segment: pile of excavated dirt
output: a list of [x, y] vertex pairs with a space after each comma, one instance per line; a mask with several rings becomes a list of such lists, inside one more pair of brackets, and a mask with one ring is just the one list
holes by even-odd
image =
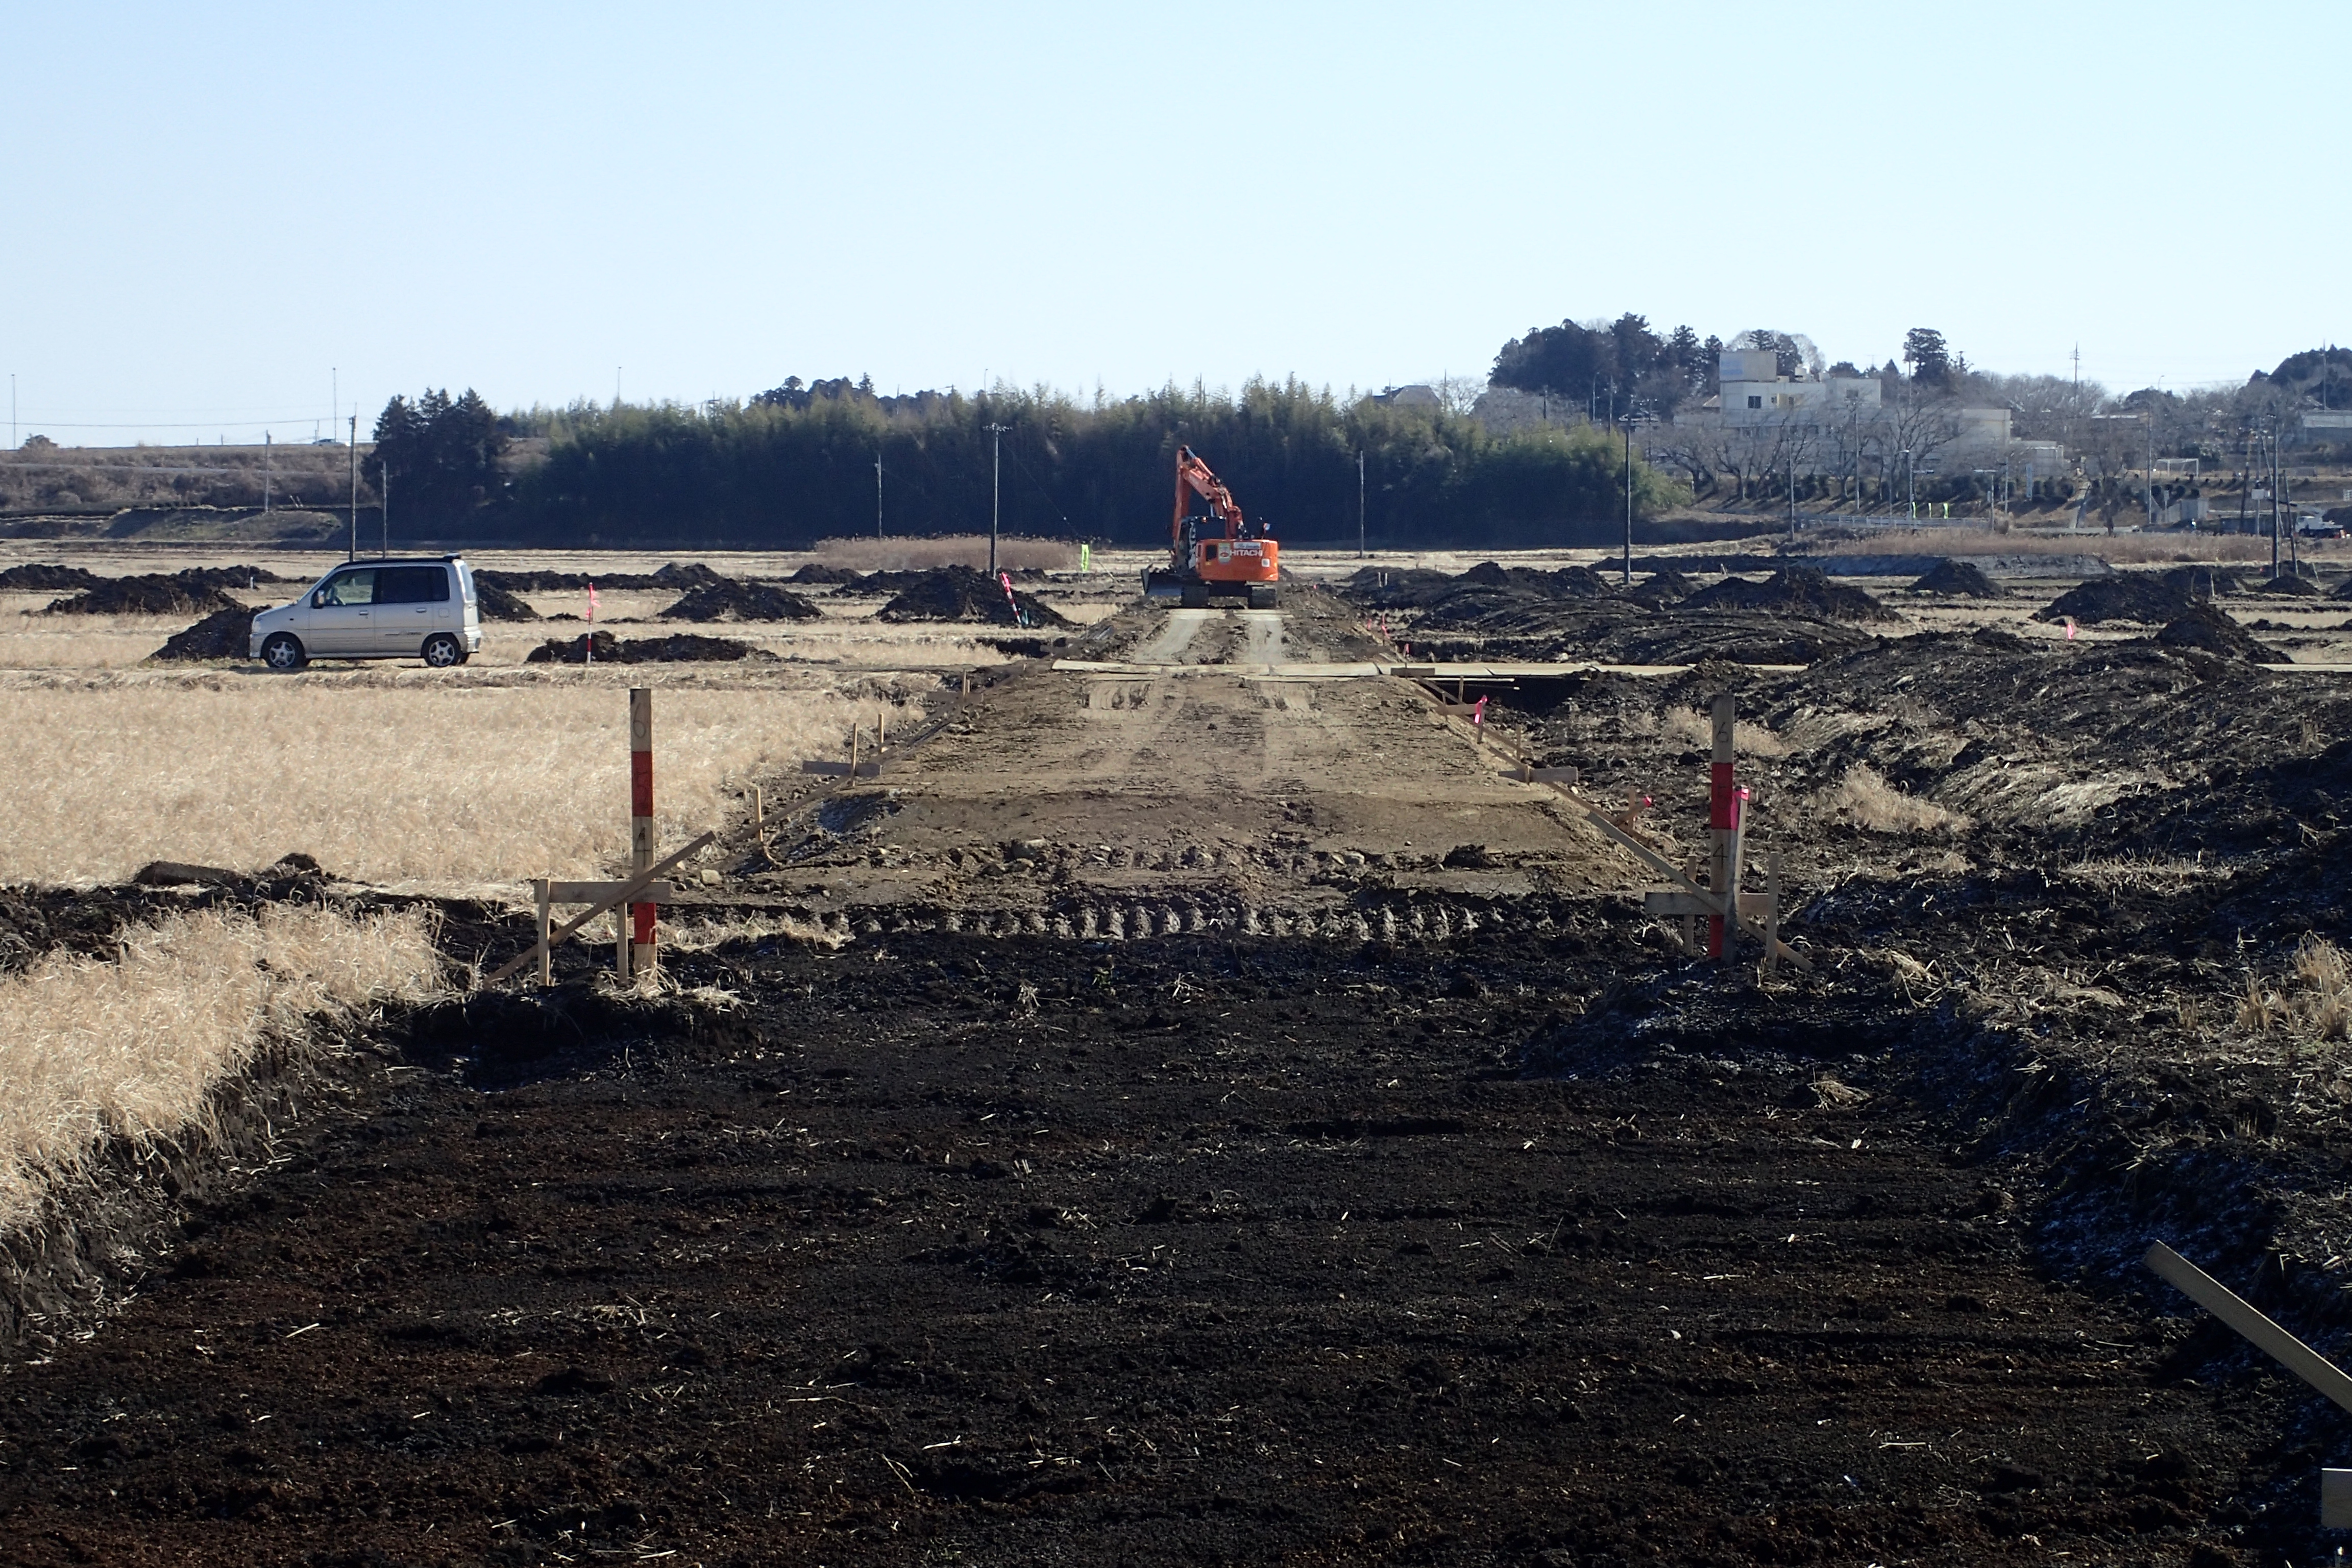
[[218, 610], [172, 637], [150, 658], [161, 661], [194, 661], [225, 659], [244, 659], [250, 657], [250, 634], [254, 612], [241, 606]]
[[859, 583], [863, 574], [854, 570], [811, 562], [788, 576], [784, 581], [813, 585], [843, 585]]
[[2200, 564], [2188, 564], [2171, 568], [2160, 574], [2164, 582], [2192, 599], [2240, 594], [2247, 591], [2242, 574], [2233, 569]]
[[1334, 587], [1358, 604], [1375, 609], [1424, 608], [1459, 588], [1461, 579], [1454, 574], [1424, 568], [1382, 568], [1367, 566]]
[[2156, 641], [2166, 647], [2192, 648], [2223, 657], [2242, 658], [2260, 663], [2280, 661], [2281, 656], [2261, 643], [2229, 615], [2206, 602], [2198, 602], [2186, 612], [2166, 624], [2157, 635]]
[[701, 563], [668, 563], [652, 574], [600, 574], [547, 571], [475, 570], [477, 586], [486, 584], [514, 593], [544, 593], [584, 590], [591, 585], [608, 591], [683, 590], [712, 584], [728, 580]]
[[775, 659], [773, 653], [734, 639], [684, 633], [656, 638], [617, 639], [608, 631], [593, 633], [593, 662], [582, 637], [551, 638], [527, 655], [525, 662], [571, 664], [635, 664], [685, 662], [725, 662]]
[[1636, 602], [1654, 609], [1683, 601], [1697, 591], [1697, 584], [1682, 574], [1669, 569], [1654, 572], [1632, 589], [1628, 596]]
[[1690, 595], [1681, 605], [1685, 611], [1734, 610], [1801, 615], [1825, 620], [1855, 623], [1892, 620], [1897, 618], [1868, 592], [1834, 584], [1824, 574], [1811, 568], [1787, 564], [1762, 584], [1733, 576]]
[[505, 588], [481, 581], [483, 575], [477, 573], [475, 583], [478, 613], [482, 620], [521, 622], [536, 621], [542, 618], [537, 611], [517, 594]]
[[1014, 593], [1020, 614], [1017, 617], [1002, 584], [982, 573], [963, 566], [949, 566], [909, 574], [900, 589], [877, 614], [877, 620], [894, 623], [920, 622], [971, 623], [1066, 628], [1074, 624], [1054, 608], [1030, 595]]
[[1948, 557], [1911, 584], [1912, 590], [1946, 596], [1992, 599], [2006, 597], [2004, 592], [1973, 563]]
[[242, 605], [228, 595], [212, 572], [197, 571], [169, 575], [145, 574], [104, 579], [79, 593], [51, 602], [42, 613], [51, 615], [169, 615], [205, 614], [223, 610], [245, 610]]
[[1554, 598], [1598, 598], [1611, 596], [1616, 591], [1591, 569], [1571, 564], [1549, 573], [1524, 567], [1507, 567], [1490, 560], [1472, 566], [1454, 581], [1464, 585], [1522, 588]]
[[2095, 625], [2114, 619], [2161, 626], [2188, 612], [2194, 602], [2184, 584], [2177, 584], [2163, 575], [2148, 573], [2128, 572], [2086, 581], [2063, 594], [2032, 618], [2053, 624], [2070, 616], [2080, 625]]
[[237, 564], [229, 566], [187, 568], [170, 575], [174, 580], [194, 586], [207, 586], [228, 590], [248, 590], [266, 584], [311, 581], [305, 577], [287, 577], [268, 569], [247, 564]]
[[2251, 590], [2259, 595], [2306, 597], [2319, 596], [2322, 592], [2317, 584], [2307, 577], [2283, 574], [2266, 579]]
[[84, 569], [51, 563], [24, 563], [0, 571], [0, 591], [59, 593], [82, 590], [97, 585], [102, 579]]
[[761, 622], [820, 619], [823, 613], [806, 598], [772, 583], [747, 582], [720, 578], [692, 590], [655, 617], [658, 619], [680, 619], [698, 622], [728, 620]]

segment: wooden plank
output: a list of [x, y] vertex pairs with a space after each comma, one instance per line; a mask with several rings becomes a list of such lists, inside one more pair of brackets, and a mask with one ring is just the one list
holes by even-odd
[[536, 940], [534, 949], [540, 963], [541, 984], [544, 988], [551, 984], [551, 951], [549, 941], [551, 926], [551, 882], [545, 879], [534, 879]]
[[823, 760], [803, 760], [800, 770], [805, 774], [834, 776], [878, 777], [881, 763], [871, 760], [852, 763], [844, 762]]
[[1537, 767], [1528, 771], [1527, 782], [1559, 784], [1573, 786], [1580, 782], [1580, 770], [1574, 766], [1555, 766], [1551, 767]]
[[2352, 1377], [2233, 1292], [2161, 1242], [2151, 1245], [2142, 1262], [2344, 1410], [2352, 1413]]
[[[1722, 900], [1712, 894], [1696, 894], [1675, 889], [1648, 889], [1643, 892], [1644, 912], [1664, 916], [1719, 916], [1723, 912]], [[1769, 894], [1744, 891], [1738, 894], [1738, 911], [1742, 917], [1762, 920], [1769, 914]]]
[[[614, 880], [581, 881], [549, 880], [546, 884], [549, 903], [566, 905], [598, 902], [635, 886], [634, 881]], [[672, 902], [677, 885], [664, 880], [649, 883], [641, 890], [628, 894], [633, 902], [659, 904]]]
[[[627, 883], [621, 884], [619, 895], [598, 902], [550, 935], [548, 945], [551, 948], [572, 936], [594, 916], [647, 889], [659, 876], [717, 841], [715, 832], [706, 832]], [[509, 977], [538, 955], [534, 945], [478, 983], [485, 987]], [[625, 921], [623, 940], [625, 943]]]

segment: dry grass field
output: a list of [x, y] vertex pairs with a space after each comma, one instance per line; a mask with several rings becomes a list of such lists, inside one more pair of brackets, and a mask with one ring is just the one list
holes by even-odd
[[221, 911], [194, 912], [122, 932], [121, 956], [110, 963], [56, 952], [0, 984], [0, 1235], [25, 1224], [52, 1197], [85, 1178], [95, 1157], [118, 1138], [139, 1147], [166, 1141], [185, 1145], [190, 1129], [204, 1129], [212, 1086], [238, 1073], [273, 1039], [298, 1050], [316, 1039], [308, 1019], [391, 997], [424, 998], [437, 986], [440, 968], [425, 916], [413, 911], [356, 919], [325, 909], [269, 909], [257, 919]]
[[403, 888], [468, 889], [535, 876], [598, 877], [625, 861], [628, 789], [625, 688], [655, 685], [659, 837], [669, 844], [719, 823], [759, 773], [838, 751], [853, 722], [910, 725], [925, 678], [840, 679], [819, 673], [709, 674], [678, 669], [430, 672], [384, 669], [289, 678], [139, 672], [82, 676], [0, 675], [8, 708], [38, 744], [13, 749], [0, 767], [0, 786], [14, 801], [15, 829], [0, 842], [0, 881], [52, 883], [119, 881], [156, 858], [252, 869], [300, 849], [338, 877]]

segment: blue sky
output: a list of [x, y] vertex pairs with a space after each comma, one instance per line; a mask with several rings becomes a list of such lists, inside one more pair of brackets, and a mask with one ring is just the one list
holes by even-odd
[[1632, 310], [1725, 335], [1755, 325], [1809, 333], [1832, 359], [1885, 360], [1912, 325], [1931, 325], [1986, 368], [2083, 374], [2119, 389], [2234, 380], [2301, 347], [2352, 338], [2337, 75], [2352, 50], [2352, 6], [2030, 5], [446, 5], [18, 6], [8, 16], [0, 79], [10, 170], [0, 205], [0, 371], [16, 375], [19, 427], [71, 442], [310, 437], [337, 389], [366, 424], [392, 392], [471, 385], [505, 405], [625, 397], [744, 395], [786, 377], [869, 374], [883, 390], [1008, 381], [1111, 392], [1291, 374], [1342, 389], [1484, 372], [1502, 341], [1534, 325]]

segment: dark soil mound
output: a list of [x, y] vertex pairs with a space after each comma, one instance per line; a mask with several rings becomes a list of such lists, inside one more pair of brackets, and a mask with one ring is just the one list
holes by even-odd
[[1972, 563], [1948, 558], [1910, 584], [1914, 590], [1947, 596], [1989, 599], [2003, 597], [2005, 593]]
[[1000, 583], [967, 567], [950, 566], [918, 574], [878, 612], [876, 619], [886, 622], [942, 622], [1068, 627], [1074, 624], [1048, 605], [1028, 595], [1014, 594], [1018, 616]]
[[2110, 620], [2125, 620], [2161, 626], [2185, 615], [2193, 604], [2187, 590], [2155, 574], [2126, 573], [2088, 580], [2063, 595], [2033, 617], [2052, 624], [2071, 616], [2079, 624], [2093, 625]]
[[2175, 567], [2161, 574], [2162, 580], [2192, 599], [2238, 594], [2246, 591], [2242, 574], [2232, 569], [2194, 564]]
[[614, 591], [698, 588], [729, 581], [700, 563], [670, 563], [652, 574], [587, 574], [544, 571], [477, 570], [474, 574], [478, 586], [486, 584], [518, 593], [542, 593], [586, 590], [592, 584], [601, 589]]
[[[684, 662], [722, 662], [775, 658], [773, 654], [737, 640], [681, 632], [659, 638], [620, 640], [608, 632], [593, 632], [593, 662], [619, 664]], [[526, 663], [583, 664], [589, 662], [582, 637], [551, 638], [526, 657]]]
[[1680, 572], [1662, 570], [1653, 574], [1631, 591], [1630, 596], [1637, 602], [1654, 609], [1686, 599], [1697, 591], [1696, 584]]
[[188, 568], [169, 575], [173, 580], [195, 587], [210, 587], [226, 590], [248, 590], [264, 584], [277, 584], [310, 580], [306, 578], [289, 578], [254, 565], [238, 564], [215, 568]]
[[0, 572], [0, 591], [63, 593], [81, 590], [96, 586], [102, 580], [83, 569], [47, 563], [25, 563]]
[[1592, 570], [1580, 566], [1569, 566], [1549, 573], [1520, 567], [1505, 567], [1492, 561], [1478, 563], [1454, 579], [1454, 584], [1528, 589], [1555, 598], [1598, 598], [1611, 595], [1615, 590]]
[[1863, 590], [1833, 584], [1824, 574], [1808, 567], [1785, 566], [1762, 584], [1733, 576], [1690, 595], [1683, 604], [1684, 610], [1738, 610], [1803, 615], [1833, 621], [1864, 622], [1894, 618], [1879, 601]]
[[803, 620], [820, 618], [823, 612], [803, 597], [774, 584], [740, 582], [722, 578], [690, 591], [656, 617], [706, 622], [724, 620], [754, 621]]
[[2317, 584], [2310, 579], [2299, 576], [2282, 575], [2264, 580], [2252, 591], [2257, 594], [2265, 595], [2316, 597], [2322, 594]]
[[515, 593], [482, 581], [479, 574], [475, 582], [478, 611], [481, 619], [517, 622], [537, 621], [541, 618], [538, 612]]
[[166, 661], [191, 661], [249, 658], [253, 612], [241, 606], [216, 611], [172, 637], [150, 658]]
[[853, 570], [812, 563], [803, 566], [787, 577], [785, 581], [809, 584], [834, 585], [857, 584], [862, 574]]
[[1368, 606], [1385, 609], [1424, 607], [1460, 589], [1461, 579], [1453, 574], [1426, 569], [1395, 569], [1366, 566], [1338, 586], [1350, 598]]
[[2255, 638], [2227, 614], [2205, 603], [2200, 603], [2165, 625], [2155, 639], [2162, 646], [2178, 648], [2192, 648], [2224, 657], [2260, 662], [2273, 662], [2279, 657]]
[[79, 594], [52, 601], [43, 614], [114, 614], [205, 615], [222, 610], [236, 610], [251, 615], [217, 584], [186, 581], [184, 576], [147, 574], [103, 580]]

